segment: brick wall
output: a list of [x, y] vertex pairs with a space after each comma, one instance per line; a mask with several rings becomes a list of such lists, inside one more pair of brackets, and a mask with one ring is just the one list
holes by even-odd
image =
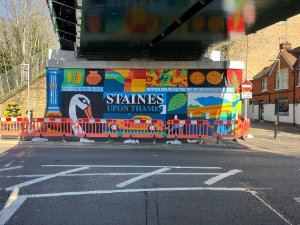
[[[294, 101], [294, 80], [295, 76], [293, 70], [283, 57], [281, 57], [280, 63], [280, 67], [281, 69], [288, 68], [289, 74], [289, 84], [288, 89], [280, 90], [277, 94], [276, 87], [276, 72], [278, 68], [278, 64], [277, 64], [272, 72], [268, 78], [267, 76], [267, 91], [263, 92], [262, 93], [261, 86], [262, 88], [262, 83], [261, 79], [259, 79], [252, 81], [253, 85], [253, 103], [258, 105], [259, 101], [263, 101], [265, 105], [266, 104], [270, 104], [275, 103], [275, 99], [279, 98], [280, 99], [288, 99], [291, 105]], [[300, 90], [297, 90], [296, 99], [300, 98]], [[296, 86], [298, 84], [296, 79]]]
[[[33, 110], [33, 116], [36, 117], [44, 117], [46, 106], [46, 77], [42, 77], [33, 84], [32, 84], [30, 88], [31, 104], [31, 110]], [[4, 114], [5, 108], [9, 102], [16, 102], [20, 107], [22, 115], [22, 117], [26, 117], [26, 113], [28, 105], [27, 104], [27, 88], [26, 88], [9, 99], [1, 103], [0, 104], [0, 116], [1, 118]]]

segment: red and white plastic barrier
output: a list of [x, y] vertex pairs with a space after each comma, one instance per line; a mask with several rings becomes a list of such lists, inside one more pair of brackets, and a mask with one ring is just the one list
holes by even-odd
[[209, 121], [205, 120], [171, 120], [167, 121], [167, 126], [166, 130], [167, 134], [167, 138], [171, 138], [198, 139], [205, 139], [209, 138], [209, 133], [210, 125]]
[[243, 129], [241, 135], [244, 139], [245, 138], [248, 136], [250, 129], [251, 124], [251, 120], [249, 119], [245, 119], [243, 122]]
[[240, 120], [217, 120], [213, 123], [212, 130], [212, 137], [215, 138], [231, 138], [236, 139], [241, 137], [242, 136], [243, 126], [243, 122]]
[[43, 137], [50, 137], [73, 136], [73, 122], [71, 119], [67, 118], [34, 118], [32, 121], [31, 126], [32, 132], [32, 136], [38, 137], [42, 136]]
[[75, 128], [74, 133], [77, 137], [118, 137], [118, 132], [117, 121], [112, 119], [78, 119], [75, 124]]
[[0, 136], [18, 137], [19, 136], [27, 136], [28, 134], [28, 126], [29, 128], [28, 119], [26, 118], [1, 118], [0, 121]]
[[142, 120], [119, 120], [117, 125], [119, 130], [122, 132], [122, 137], [125, 138], [163, 138], [164, 136], [164, 128], [165, 130], [164, 122], [161, 120], [146, 120], [140, 119]]

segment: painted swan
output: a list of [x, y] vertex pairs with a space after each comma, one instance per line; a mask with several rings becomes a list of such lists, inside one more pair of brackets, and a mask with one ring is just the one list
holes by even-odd
[[[88, 119], [93, 119], [92, 113], [91, 102], [87, 97], [81, 94], [76, 94], [71, 98], [69, 106], [69, 117], [75, 122], [77, 121], [78, 117], [76, 113], [76, 109], [77, 107], [83, 111]], [[76, 135], [79, 133], [77, 132], [82, 133], [82, 130], [83, 132], [81, 125], [80, 127], [79, 125], [78, 130], [75, 130], [73, 126], [74, 134]]]

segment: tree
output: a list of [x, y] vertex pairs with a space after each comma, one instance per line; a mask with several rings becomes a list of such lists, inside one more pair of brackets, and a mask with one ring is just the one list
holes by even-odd
[[0, 95], [21, 85], [25, 82], [25, 77], [21, 75], [20, 66], [21, 63], [28, 63], [31, 67], [30, 73], [32, 77], [43, 70], [44, 68], [45, 57], [47, 57], [47, 48], [57, 48], [57, 39], [55, 36], [47, 5], [45, 0], [0, 0], [1, 9], [0, 10], [0, 25], [1, 29], [0, 36]]

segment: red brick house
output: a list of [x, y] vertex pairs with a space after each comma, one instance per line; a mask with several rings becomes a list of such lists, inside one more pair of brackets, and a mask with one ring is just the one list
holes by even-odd
[[292, 49], [290, 43], [284, 43], [280, 45], [280, 51], [277, 58], [274, 63], [264, 69], [253, 78], [253, 93], [251, 118], [255, 120], [266, 121], [274, 121], [275, 117], [277, 114], [277, 103], [279, 108], [279, 122], [288, 123], [296, 125], [296, 124], [300, 125], [300, 76], [299, 72], [300, 66], [300, 47]]

